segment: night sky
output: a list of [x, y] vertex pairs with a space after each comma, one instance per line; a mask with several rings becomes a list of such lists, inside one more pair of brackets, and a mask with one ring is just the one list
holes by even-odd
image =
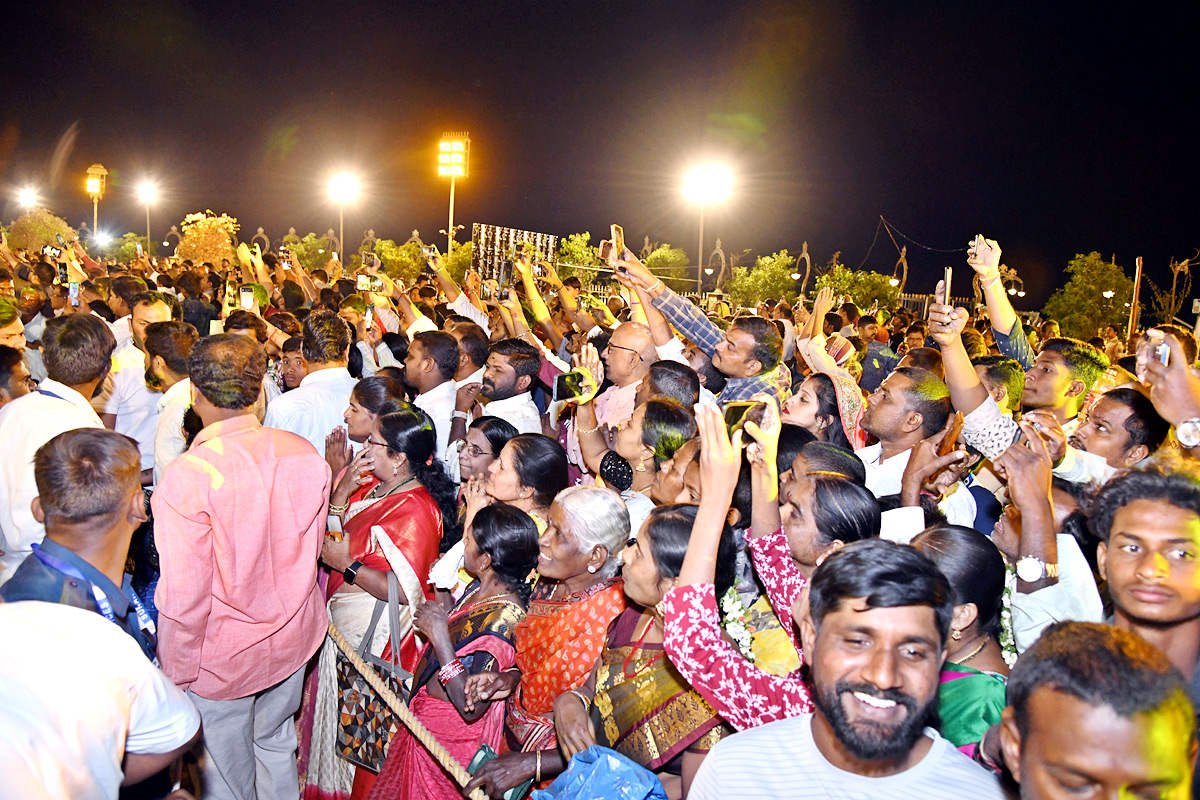
[[[92, 216], [82, 173], [98, 160], [117, 177], [100, 208], [101, 230], [143, 231], [145, 213], [133, 195], [138, 181], [153, 177], [164, 196], [152, 212], [156, 239], [188, 212], [207, 208], [237, 216], [247, 239], [260, 224], [274, 240], [290, 227], [321, 233], [338, 223], [325, 183], [340, 168], [362, 175], [365, 197], [346, 213], [347, 239], [356, 244], [365, 227], [401, 242], [417, 227], [428, 242], [446, 225], [447, 183], [435, 178], [435, 143], [443, 130], [468, 130], [472, 139], [471, 176], [458, 184], [456, 223], [490, 222], [563, 235], [619, 222], [637, 246], [645, 235], [696, 252], [697, 212], [680, 197], [681, 173], [709, 157], [730, 163], [739, 177], [735, 198], [707, 214], [708, 248], [719, 235], [727, 252], [750, 248], [759, 255], [808, 241], [814, 260], [823, 263], [837, 249], [852, 268], [866, 257], [880, 217], [931, 248], [962, 248], [977, 231], [998, 239], [1027, 284], [1026, 307], [1035, 308], [1065, 279], [1062, 269], [1073, 253], [1097, 250], [1131, 269], [1138, 254], [1161, 283], [1168, 259], [1190, 257], [1200, 245], [1196, 197], [1195, 18], [1184, 3], [1103, 11], [1093, 4], [678, 2], [443, 3], [180, 3], [135, 0], [119, 3], [8, 3], [0, 20], [3, 97], [0, 131], [0, 216], [8, 222], [19, 213], [14, 192], [29, 183], [73, 225]], [[930, 291], [942, 266], [965, 258], [909, 245], [910, 291]], [[898, 252], [882, 230], [865, 266], [890, 274]]]

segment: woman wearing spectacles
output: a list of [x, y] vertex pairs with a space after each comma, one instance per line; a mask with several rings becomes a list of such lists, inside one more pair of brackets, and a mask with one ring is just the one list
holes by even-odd
[[517, 435], [516, 429], [508, 422], [498, 417], [482, 416], [473, 421], [468, 428], [464, 444], [459, 455], [460, 476], [463, 484], [473, 477], [486, 477], [488, 468], [498, 456], [510, 439]]

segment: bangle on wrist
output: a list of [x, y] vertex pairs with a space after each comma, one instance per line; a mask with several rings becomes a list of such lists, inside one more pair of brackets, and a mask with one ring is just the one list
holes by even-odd
[[336, 505], [332, 503], [329, 504], [328, 509], [328, 513], [333, 514], [340, 514], [345, 513], [348, 509], [350, 505], [348, 501], [344, 504]]
[[586, 429], [577, 428], [577, 433], [583, 435], [591, 434], [597, 432], [602, 425], [598, 422], [597, 425], [591, 429]]
[[534, 752], [536, 753], [535, 760], [535, 783], [541, 783], [541, 751], [540, 749]]
[[444, 687], [456, 677], [466, 671], [460, 659], [455, 658], [447, 664], [439, 669], [437, 673], [437, 678], [440, 684]]
[[981, 282], [980, 284], [982, 289], [989, 289], [996, 285], [1000, 280], [1000, 276], [998, 272], [996, 274], [985, 278], [981, 278]]
[[580, 690], [572, 689], [567, 692], [573, 695], [580, 699], [584, 706], [585, 712], [590, 712], [591, 705], [592, 701], [587, 698]]

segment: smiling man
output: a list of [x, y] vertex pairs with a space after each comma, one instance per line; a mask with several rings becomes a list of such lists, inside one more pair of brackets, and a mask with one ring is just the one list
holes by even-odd
[[937, 690], [954, 603], [945, 577], [915, 549], [874, 539], [856, 542], [829, 556], [813, 574], [810, 591], [811, 616], [800, 621], [804, 650], [808, 659], [816, 711], [749, 729], [722, 741], [708, 754], [691, 786], [691, 800], [723, 798], [840, 797], [933, 800], [968, 797], [979, 800], [1004, 797], [995, 779], [948, 743], [930, 726], [936, 718]]
[[1026, 410], [1046, 409], [1053, 413], [1070, 436], [1081, 424], [1078, 415], [1091, 388], [1109, 366], [1107, 357], [1093, 346], [1078, 340], [1059, 337], [1046, 340], [1025, 377], [1025, 386], [1021, 396], [1021, 404]]
[[1195, 712], [1185, 693], [1183, 680], [1166, 656], [1133, 633], [1097, 624], [1056, 623], [1020, 658], [1008, 682], [1009, 707], [1004, 710], [1000, 739], [1005, 761], [1019, 783], [1021, 800], [1055, 800], [1059, 798], [1153, 798], [1175, 800], [1189, 798], [1197, 752]]

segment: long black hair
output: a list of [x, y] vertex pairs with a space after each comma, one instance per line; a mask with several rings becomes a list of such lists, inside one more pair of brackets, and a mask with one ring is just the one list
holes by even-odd
[[837, 400], [837, 396], [834, 384], [830, 377], [822, 373], [815, 373], [810, 376], [818, 388], [815, 393], [818, 401], [817, 416], [828, 418], [830, 422], [822, 431], [824, 441], [847, 450], [854, 450], [846, 435]]
[[446, 475], [441, 461], [436, 454], [436, 435], [433, 421], [421, 408], [403, 402], [399, 410], [380, 416], [378, 423], [382, 437], [386, 443], [389, 455], [404, 454], [413, 473], [434, 499], [441, 511], [443, 531], [439, 552], [445, 552], [461, 539], [461, 526], [458, 521], [457, 504], [457, 488]]
[[480, 551], [490, 556], [492, 570], [505, 586], [519, 596], [523, 604], [527, 604], [532, 587], [526, 580], [536, 566], [540, 549], [538, 529], [532, 518], [522, 510], [508, 504], [498, 503], [483, 507], [476, 513], [471, 526], [472, 535]]
[[[691, 504], [669, 504], [654, 508], [648, 516], [646, 529], [649, 534], [649, 549], [660, 579], [678, 578], [687, 549], [699, 507]], [[723, 523], [719, 542], [715, 569], [714, 586], [718, 602], [737, 581], [737, 547], [732, 530], [727, 523]]]
[[541, 434], [521, 434], [514, 437], [507, 443], [514, 448], [516, 458], [514, 462], [515, 470], [522, 485], [533, 489], [535, 503], [541, 507], [548, 507], [559, 493], [568, 486], [568, 463], [565, 451], [559, 442]]
[[468, 427], [468, 430], [479, 430], [487, 440], [491, 449], [493, 458], [498, 457], [506, 444], [517, 435], [517, 430], [511, 423], [499, 417], [485, 415], [475, 418]]
[[980, 632], [1000, 639], [1002, 601], [1005, 579], [1004, 560], [997, 547], [983, 534], [973, 529], [957, 525], [942, 525], [926, 529], [913, 540], [912, 545], [930, 559], [948, 579], [956, 606], [972, 603], [977, 607], [977, 626]]

